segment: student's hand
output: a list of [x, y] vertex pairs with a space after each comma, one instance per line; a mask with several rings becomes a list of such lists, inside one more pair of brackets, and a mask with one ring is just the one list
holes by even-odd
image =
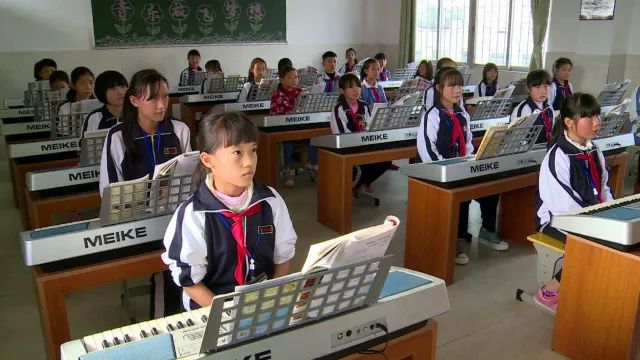
[[199, 283], [192, 286], [187, 287], [183, 287], [184, 290], [190, 298], [200, 306], [202, 307], [211, 306], [213, 299], [215, 295], [209, 288], [202, 283]]

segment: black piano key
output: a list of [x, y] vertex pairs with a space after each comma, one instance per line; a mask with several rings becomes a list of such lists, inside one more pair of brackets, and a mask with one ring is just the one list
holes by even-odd
[[175, 331], [175, 327], [171, 324], [168, 324], [167, 327], [168, 331]]
[[186, 322], [187, 324], [187, 326], [191, 326], [195, 325], [194, 321], [192, 319], [188, 318]]
[[151, 331], [152, 335], [158, 335], [159, 333], [159, 331], [154, 327], [152, 327]]
[[140, 334], [141, 338], [147, 338], [148, 336], [145, 330], [141, 330]]
[[180, 321], [178, 321], [177, 323], [177, 327], [178, 329], [182, 329], [186, 326]]
[[109, 344], [107, 340], [103, 340], [102, 342], [102, 346], [104, 350], [105, 349], [109, 347]]
[[124, 334], [124, 339], [125, 343], [127, 343], [132, 341], [131, 337], [128, 334]]
[[115, 345], [119, 345], [120, 343], [119, 339], [116, 337], [114, 337], [113, 340], [113, 344]]
[[207, 322], [208, 320], [208, 319], [207, 315], [203, 315], [202, 314], [201, 319], [203, 322]]

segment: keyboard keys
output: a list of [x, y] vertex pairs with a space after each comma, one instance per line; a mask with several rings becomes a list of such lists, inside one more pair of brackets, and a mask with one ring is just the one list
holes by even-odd
[[93, 335], [89, 335], [91, 336], [85, 336], [82, 340], [84, 345], [87, 352], [87, 353], [94, 352], [98, 350], [100, 345], [95, 343]]

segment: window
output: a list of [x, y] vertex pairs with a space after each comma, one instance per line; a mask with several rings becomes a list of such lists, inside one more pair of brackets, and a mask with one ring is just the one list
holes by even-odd
[[460, 63], [475, 64], [495, 63], [499, 66], [509, 68], [524, 68], [528, 66], [533, 46], [530, 0], [417, 0], [416, 55], [416, 59], [436, 59], [446, 56]]

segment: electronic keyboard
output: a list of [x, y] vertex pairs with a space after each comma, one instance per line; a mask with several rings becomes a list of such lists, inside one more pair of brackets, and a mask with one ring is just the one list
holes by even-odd
[[99, 177], [100, 165], [94, 165], [90, 166], [78, 166], [54, 169], [38, 170], [26, 174], [26, 184], [28, 191], [38, 191], [57, 188], [99, 182]]
[[505, 116], [503, 117], [491, 118], [487, 119], [475, 120], [472, 119], [469, 123], [471, 127], [471, 132], [477, 132], [486, 131], [489, 127], [497, 125], [506, 125], [510, 123], [510, 116]]
[[270, 100], [267, 101], [259, 101], [237, 102], [232, 102], [219, 104], [214, 106], [211, 110], [211, 114], [221, 114], [229, 112], [239, 112], [262, 111], [270, 111]]
[[298, 113], [286, 115], [270, 115], [262, 117], [252, 117], [252, 120], [257, 127], [262, 128], [285, 127], [293, 127], [328, 124], [331, 120], [331, 112], [316, 112], [312, 113]]
[[169, 92], [170, 96], [178, 96], [194, 94], [199, 94], [201, 91], [201, 85], [191, 85], [187, 86], [172, 86], [169, 88]]
[[338, 134], [328, 135], [317, 137], [311, 139], [311, 145], [332, 150], [338, 152], [342, 153], [362, 151], [376, 148], [381, 149], [392, 147], [414, 145], [414, 147], [416, 143], [418, 127], [407, 127], [401, 128], [373, 131]]
[[378, 83], [383, 89], [400, 88], [404, 80], [390, 80], [386, 81], [379, 81]]
[[606, 155], [617, 152], [623, 152], [627, 147], [635, 145], [634, 135], [630, 133], [626, 133], [604, 138], [593, 139], [592, 142]]
[[38, 141], [21, 143], [9, 144], [9, 158], [17, 158], [33, 156], [46, 155], [57, 153], [76, 152], [80, 149], [80, 138], [64, 138], [62, 139]]
[[33, 117], [34, 115], [34, 109], [33, 107], [29, 107], [27, 108], [20, 108], [4, 109], [0, 109], [0, 119], [7, 119], [29, 117]]
[[233, 92], [214, 93], [200, 94], [188, 95], [184, 95], [180, 97], [180, 103], [205, 103], [209, 102], [230, 101], [237, 101], [240, 91], [235, 91]]
[[[391, 268], [385, 280], [377, 300], [371, 305], [314, 321], [265, 336], [260, 337], [212, 352], [200, 354], [200, 345], [229, 330], [221, 327], [217, 334], [206, 333], [207, 323], [216, 319], [216, 314], [208, 308], [204, 308], [86, 336], [82, 339], [74, 340], [61, 345], [61, 357], [65, 360], [118, 359], [123, 357], [141, 359], [150, 358], [172, 359], [176, 358], [235, 359], [257, 358], [264, 359], [308, 359], [321, 357], [334, 358], [343, 357], [362, 349], [360, 345], [386, 335], [377, 325], [385, 325], [389, 334], [396, 336], [421, 328], [430, 319], [451, 309], [444, 281], [435, 277], [403, 268]], [[233, 335], [241, 333], [239, 328]], [[334, 287], [339, 282], [334, 279]], [[262, 302], [261, 307], [266, 306], [266, 302]]]
[[604, 203], [582, 208], [574, 211], [552, 216], [551, 226], [555, 228], [587, 237], [592, 240], [623, 251], [628, 251], [640, 242], [640, 193]]

